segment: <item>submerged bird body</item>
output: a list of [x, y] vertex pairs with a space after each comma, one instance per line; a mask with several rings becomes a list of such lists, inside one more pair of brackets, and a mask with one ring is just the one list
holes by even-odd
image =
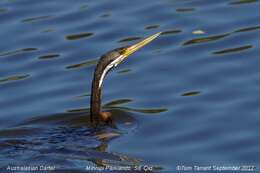
[[139, 49], [153, 40], [160, 35], [160, 32], [149, 37], [138, 43], [131, 46], [119, 48], [113, 50], [101, 56], [101, 57], [95, 69], [94, 76], [92, 82], [91, 96], [90, 105], [90, 115], [91, 121], [94, 125], [98, 125], [102, 122], [109, 123], [107, 122], [112, 122], [112, 116], [110, 112], [102, 112], [101, 107], [102, 86], [105, 78], [108, 72], [119, 64], [130, 55]]

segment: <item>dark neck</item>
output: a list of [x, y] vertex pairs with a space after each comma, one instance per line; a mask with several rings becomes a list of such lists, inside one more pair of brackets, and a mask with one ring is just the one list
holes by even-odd
[[[101, 57], [95, 69], [94, 75], [92, 83], [91, 97], [90, 104], [90, 115], [92, 123], [98, 125], [101, 121], [106, 119], [108, 118], [107, 114], [104, 114], [101, 109], [101, 103], [102, 89], [102, 85], [99, 86], [100, 81], [101, 79], [103, 84], [104, 79], [106, 75], [114, 66], [110, 64], [115, 58], [116, 57], [120, 56], [119, 52], [119, 49], [116, 50], [114, 50], [107, 53]], [[105, 72], [104, 76], [101, 75]]]
[[98, 64], [95, 70], [94, 77], [93, 77], [91, 93], [90, 108], [90, 112], [91, 122], [93, 122], [95, 124], [99, 124], [100, 121], [101, 105], [102, 86], [100, 87], [99, 88], [99, 83], [103, 69], [101, 64]]

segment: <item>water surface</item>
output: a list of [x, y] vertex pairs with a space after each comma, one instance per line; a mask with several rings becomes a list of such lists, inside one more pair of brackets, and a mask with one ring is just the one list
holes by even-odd
[[[118, 0], [108, 1], [93, 1], [87, 0], [65, 1], [1, 0], [0, 5], [0, 160], [1, 172], [8, 172], [8, 166], [55, 166], [55, 172], [86, 172], [86, 166], [130, 166], [130, 167], [147, 165], [153, 167], [153, 172], [175, 173], [177, 166], [234, 166], [253, 165], [258, 171], [260, 166], [259, 135], [260, 71], [259, 73], [260, 4], [258, 0], [222, 0], [214, 1], [198, 0], [122, 1]], [[134, 55], [108, 75], [105, 84], [103, 99], [103, 108], [113, 112], [115, 124], [94, 129], [89, 122], [89, 103], [91, 82], [94, 68], [100, 56], [111, 49], [133, 44], [157, 32], [163, 32], [159, 38]], [[115, 171], [99, 171], [103, 172], [117, 172]]]

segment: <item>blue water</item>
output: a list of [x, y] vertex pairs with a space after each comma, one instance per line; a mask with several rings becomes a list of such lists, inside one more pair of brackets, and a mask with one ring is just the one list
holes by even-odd
[[[259, 171], [260, 163], [259, 137], [260, 107], [259, 49], [260, 39], [260, 0], [195, 0], [125, 1], [115, 0], [111, 1], [69, 0], [58, 1], [10, 0], [1, 0], [0, 5], [0, 163], [1, 172], [11, 172], [7, 167], [15, 169], [15, 166], [54, 166], [54, 172], [87, 172], [86, 166], [101, 168], [107, 166], [123, 167], [150, 166], [154, 172], [200, 172], [195, 170], [193, 166], [252, 166], [253, 173]], [[157, 32], [164, 32], [161, 36], [141, 50], [134, 54], [107, 76], [102, 100], [103, 108], [112, 112], [114, 116], [114, 126], [105, 126], [95, 129], [89, 124], [89, 103], [93, 71], [100, 56], [110, 50], [135, 43]], [[99, 172], [117, 172], [103, 170]]]

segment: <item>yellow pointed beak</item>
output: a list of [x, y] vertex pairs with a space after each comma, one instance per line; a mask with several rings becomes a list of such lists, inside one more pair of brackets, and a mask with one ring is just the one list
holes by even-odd
[[157, 33], [153, 35], [148, 37], [140, 42], [128, 47], [124, 50], [123, 54], [122, 54], [124, 58], [123, 59], [127, 58], [127, 57], [135, 52], [149, 43], [159, 36], [162, 33], [160, 32]]

